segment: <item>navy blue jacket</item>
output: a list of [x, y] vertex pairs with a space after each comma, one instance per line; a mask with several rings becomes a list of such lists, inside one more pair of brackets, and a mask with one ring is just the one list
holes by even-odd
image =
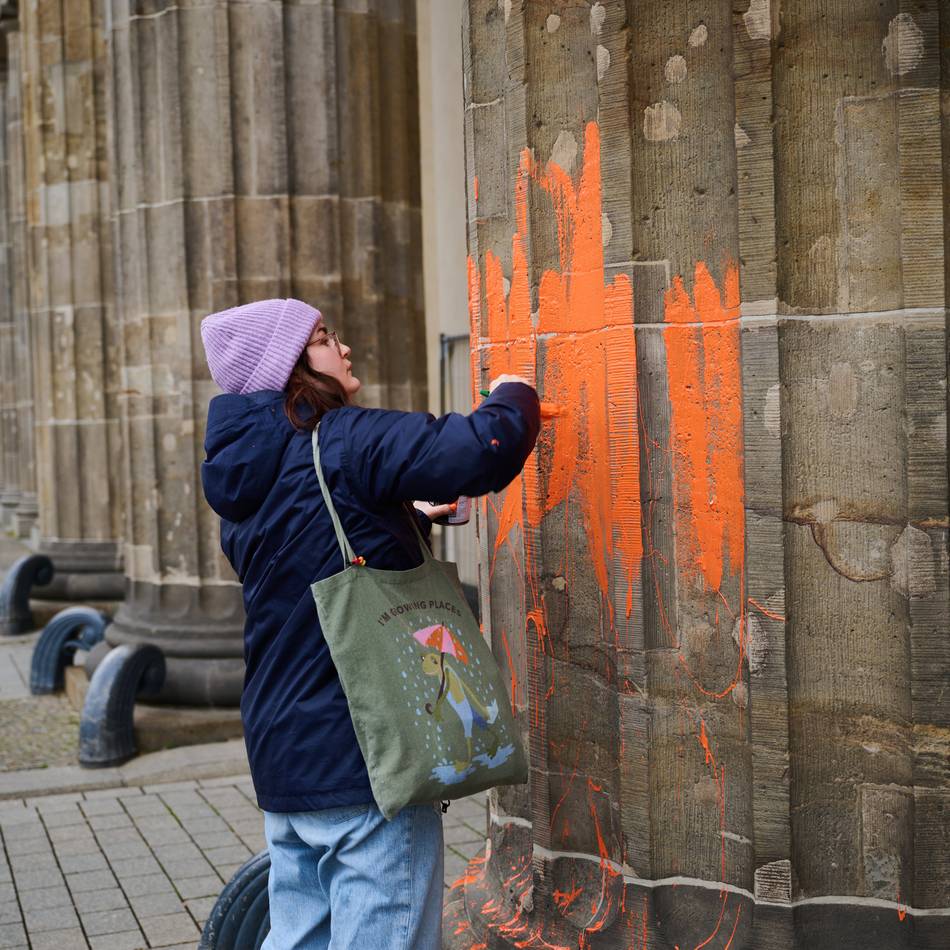
[[[259, 806], [271, 812], [292, 812], [373, 802], [368, 777], [341, 686], [322, 633], [309, 585], [343, 570], [343, 560], [314, 470], [310, 433], [294, 430], [283, 411], [284, 392], [264, 391], [246, 395], [221, 395], [211, 399], [201, 475], [206, 498], [221, 519], [221, 546], [242, 584], [245, 612], [245, 680], [241, 705], [246, 745]], [[460, 495], [476, 496], [503, 489], [521, 470], [536, 441], [541, 421], [536, 391], [521, 383], [504, 383], [470, 415], [449, 414], [437, 419], [430, 414], [347, 407], [327, 412], [320, 426], [321, 462], [335, 505], [354, 550], [373, 567], [398, 571], [416, 566], [423, 559], [402, 503], [416, 499], [449, 501]]]

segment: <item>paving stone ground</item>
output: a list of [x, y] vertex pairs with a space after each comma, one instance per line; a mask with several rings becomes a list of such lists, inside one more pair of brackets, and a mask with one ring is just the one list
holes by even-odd
[[[57, 795], [0, 803], [0, 948], [30, 948], [36, 950], [129, 950], [167, 948], [194, 950], [203, 925], [225, 883], [245, 860], [264, 847], [262, 822], [247, 775], [227, 778]], [[469, 859], [483, 846], [486, 826], [485, 794], [454, 802], [444, 817], [446, 889], [461, 875]]]
[[[35, 950], [133, 950], [149, 948], [195, 948], [204, 923], [225, 883], [246, 859], [264, 847], [262, 816], [256, 805], [248, 775], [108, 789], [0, 802], [0, 948]], [[28, 688], [32, 638], [0, 638], [0, 773], [77, 763], [78, 717], [62, 696], [31, 697]], [[446, 893], [484, 843], [486, 828], [486, 794], [453, 802], [444, 817]]]

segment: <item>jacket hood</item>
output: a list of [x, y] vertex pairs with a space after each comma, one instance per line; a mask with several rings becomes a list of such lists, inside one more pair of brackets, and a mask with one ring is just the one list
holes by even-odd
[[209, 404], [208, 420], [204, 446], [206, 457], [201, 466], [201, 476], [204, 493], [209, 504], [220, 517], [231, 522], [240, 522], [256, 513], [275, 484], [283, 455], [288, 443], [296, 432], [283, 411], [284, 391], [267, 390], [244, 395], [226, 394], [214, 397]]

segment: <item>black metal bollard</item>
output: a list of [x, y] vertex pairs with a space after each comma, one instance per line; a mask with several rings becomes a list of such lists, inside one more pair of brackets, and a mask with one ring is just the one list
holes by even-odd
[[133, 725], [134, 704], [137, 697], [146, 698], [156, 695], [161, 689], [165, 679], [165, 661], [161, 650], [153, 644], [123, 644], [109, 651], [97, 667], [91, 679], [81, 715], [79, 735], [79, 761], [81, 766], [92, 768], [119, 765], [136, 755]]
[[31, 554], [18, 559], [8, 571], [0, 588], [0, 635], [15, 635], [34, 629], [34, 623], [29, 604], [30, 591], [35, 586], [47, 585], [52, 581], [54, 574], [54, 567], [50, 558], [44, 555]]
[[198, 950], [259, 950], [270, 929], [268, 892], [267, 888], [270, 864], [268, 851], [263, 851], [252, 857], [239, 868], [225, 887], [214, 906], [202, 932]]
[[31, 659], [30, 690], [33, 695], [49, 694], [62, 690], [64, 686], [64, 670], [78, 649], [89, 650], [103, 639], [105, 629], [110, 619], [105, 613], [86, 607], [70, 607], [58, 612], [46, 626], [34, 648]]

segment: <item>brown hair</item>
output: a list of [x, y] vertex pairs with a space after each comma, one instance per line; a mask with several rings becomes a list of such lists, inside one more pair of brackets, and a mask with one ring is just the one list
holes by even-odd
[[[350, 404], [350, 400], [340, 381], [333, 376], [315, 371], [310, 367], [305, 349], [292, 370], [286, 386], [286, 394], [284, 404], [284, 411], [291, 424], [299, 430], [313, 431], [325, 412]], [[309, 410], [309, 414], [301, 415], [300, 409]]]

